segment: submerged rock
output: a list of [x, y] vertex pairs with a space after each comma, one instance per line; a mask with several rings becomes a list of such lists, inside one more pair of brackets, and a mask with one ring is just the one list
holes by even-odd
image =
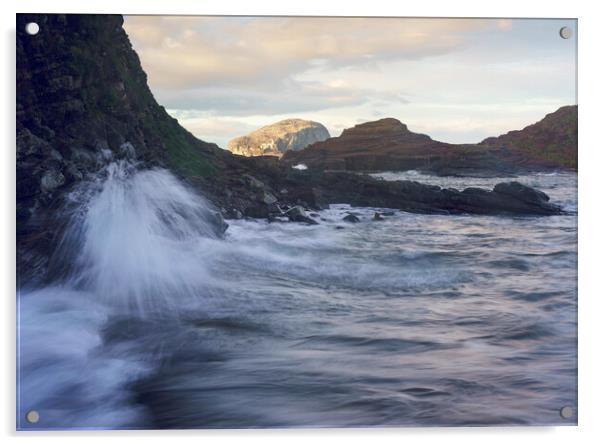
[[353, 214], [347, 214], [342, 220], [351, 223], [355, 223], [360, 222], [360, 219], [356, 216]]
[[497, 184], [494, 188], [493, 191], [499, 194], [506, 195], [528, 202], [537, 203], [549, 201], [549, 196], [543, 192], [515, 181]]
[[374, 221], [383, 221], [384, 219], [379, 212], [375, 212], [373, 218]]
[[281, 215], [271, 215], [266, 219], [271, 223], [277, 222], [281, 223], [285, 223], [290, 221], [289, 218], [286, 217]]
[[211, 211], [207, 213], [207, 219], [214, 231], [217, 236], [222, 236], [226, 231], [229, 226], [225, 221], [220, 211]]

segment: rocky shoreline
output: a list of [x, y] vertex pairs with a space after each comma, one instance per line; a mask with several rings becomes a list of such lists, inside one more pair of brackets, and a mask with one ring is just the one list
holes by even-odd
[[465, 214], [513, 216], [520, 215], [556, 215], [565, 213], [560, 207], [549, 202], [549, 198], [545, 193], [516, 182], [505, 182], [497, 184], [492, 190], [470, 187], [461, 191], [456, 189], [423, 184], [415, 181], [386, 181], [366, 175], [343, 172], [292, 172], [279, 183], [281, 189], [277, 190], [254, 178], [253, 183], [257, 193], [257, 199], [249, 207], [241, 209], [223, 208], [225, 216], [231, 218], [254, 217], [279, 221], [283, 218], [297, 222], [315, 223], [305, 213], [325, 208], [332, 204], [344, 203], [356, 207], [369, 207], [393, 209], [409, 213], [454, 215]]
[[[76, 15], [18, 14], [17, 21], [17, 237], [18, 273], [23, 280], [26, 271], [43, 270], [62, 235], [63, 225], [55, 218], [66, 196], [77, 184], [90, 178], [111, 162], [121, 159], [134, 159], [141, 168], [167, 168], [210, 200], [225, 218], [266, 218], [273, 221], [285, 220], [311, 224], [317, 221], [306, 214], [334, 203], [346, 203], [356, 206], [390, 208], [408, 212], [432, 214], [534, 215], [553, 215], [563, 213], [542, 193], [517, 183], [499, 184], [491, 191], [471, 188], [463, 191], [441, 188], [409, 181], [383, 181], [358, 173], [312, 169], [301, 171], [291, 168], [291, 163], [271, 156], [246, 157], [235, 155], [212, 144], [199, 140], [179, 125], [155, 100], [146, 82], [146, 76], [123, 28], [123, 17], [114, 15]], [[28, 21], [38, 22], [43, 30], [40, 36], [29, 36], [23, 31]], [[431, 142], [427, 136], [414, 135], [402, 128], [403, 137], [417, 143]], [[220, 217], [215, 218], [221, 232], [226, 227]], [[393, 137], [399, 131], [397, 124], [393, 123]]]

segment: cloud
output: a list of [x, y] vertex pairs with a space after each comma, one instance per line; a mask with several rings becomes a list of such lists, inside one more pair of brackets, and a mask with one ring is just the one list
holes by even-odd
[[285, 79], [310, 69], [374, 65], [383, 60], [400, 59], [416, 59], [448, 53], [462, 48], [467, 42], [466, 33], [493, 25], [491, 21], [467, 19], [338, 18], [278, 17], [215, 17], [127, 16], [125, 26], [154, 87], [188, 89], [201, 85], [235, 85], [249, 82], [269, 84], [275, 79]]
[[192, 133], [197, 137], [203, 140], [213, 142], [217, 144], [222, 148], [227, 146], [227, 142], [236, 135], [243, 135], [255, 130], [257, 126], [244, 121], [233, 118], [224, 118], [207, 116], [202, 113], [193, 111], [173, 110], [167, 110], [171, 115], [178, 119], [179, 123]]
[[243, 121], [227, 118], [216, 118], [197, 116], [191, 113], [183, 112], [176, 110], [170, 110], [170, 113], [179, 120], [186, 123], [186, 127], [194, 134], [199, 135], [211, 135], [217, 138], [230, 138], [232, 134], [237, 134], [238, 132], [247, 133], [255, 130], [255, 126], [248, 124]]
[[169, 109], [186, 110], [203, 110], [204, 114], [236, 116], [257, 115], [274, 115], [286, 113], [296, 113], [362, 105], [371, 102], [376, 104], [391, 103], [405, 104], [410, 102], [398, 91], [380, 91], [367, 88], [359, 88], [347, 85], [342, 81], [333, 80], [329, 82], [307, 81], [298, 81], [291, 79], [284, 79], [272, 84], [270, 88], [261, 85], [251, 88], [243, 86], [201, 86], [197, 88], [183, 90], [165, 89], [159, 88], [156, 92], [161, 98], [161, 103]]

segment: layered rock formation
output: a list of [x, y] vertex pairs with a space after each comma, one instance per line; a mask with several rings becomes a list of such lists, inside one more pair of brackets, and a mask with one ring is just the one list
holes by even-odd
[[511, 132], [498, 138], [489, 138], [479, 144], [452, 144], [436, 141], [427, 136], [411, 132], [406, 125], [395, 119], [388, 118], [362, 124], [346, 130], [340, 136], [313, 144], [301, 151], [286, 153], [282, 160], [290, 165], [302, 163], [310, 167], [322, 169], [363, 171], [402, 170], [417, 169], [443, 175], [498, 175], [530, 170], [565, 169], [577, 169], [577, 106], [563, 107], [543, 120], [522, 130]]
[[407, 126], [396, 119], [387, 118], [376, 121], [364, 123], [343, 131], [341, 135], [312, 145], [302, 151], [286, 153], [283, 160], [290, 164], [304, 163], [311, 168], [320, 168], [336, 170], [398, 170], [411, 169], [428, 164], [430, 158], [435, 158], [442, 155], [449, 144], [443, 144], [433, 140], [428, 136], [414, 133], [408, 130]]
[[228, 149], [233, 153], [246, 156], [258, 156], [267, 155], [280, 157], [287, 151], [296, 151], [304, 148], [311, 144], [328, 139], [330, 135], [327, 129], [321, 123], [299, 119], [286, 119], [261, 128], [247, 135], [232, 139], [228, 144]]

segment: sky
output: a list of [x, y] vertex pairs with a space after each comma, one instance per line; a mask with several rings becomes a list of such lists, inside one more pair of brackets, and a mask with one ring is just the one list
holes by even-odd
[[[226, 147], [229, 140], [283, 119], [300, 118], [319, 122], [326, 126], [332, 136], [338, 136], [342, 130], [363, 122], [392, 117], [404, 122], [414, 132], [425, 133], [440, 141], [455, 143], [471, 143], [534, 123], [563, 105], [576, 104], [576, 21], [567, 19], [460, 19], [400, 18], [246, 17], [126, 16], [125, 28], [147, 74], [150, 87], [159, 103], [186, 128], [199, 138]], [[574, 37], [564, 40], [558, 30], [564, 26], [572, 27]]]

